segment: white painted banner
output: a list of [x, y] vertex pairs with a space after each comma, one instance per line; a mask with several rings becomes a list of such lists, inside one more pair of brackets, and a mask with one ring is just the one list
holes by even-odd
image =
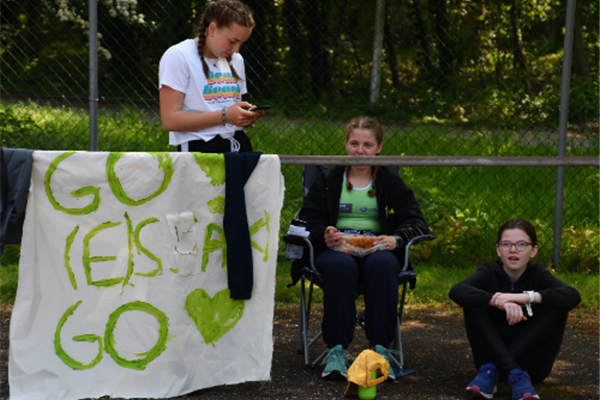
[[18, 291], [11, 319], [9, 361], [10, 400], [52, 400], [94, 398], [106, 395], [122, 398], [146, 397], [157, 398], [172, 397], [212, 386], [270, 379], [275, 276], [280, 213], [283, 202], [284, 186], [278, 156], [263, 154], [244, 188], [254, 267], [254, 284], [251, 300], [231, 300], [227, 283], [226, 248], [236, 243], [226, 243], [222, 227], [225, 202], [225, 167], [223, 155], [182, 153], [119, 153], [36, 151], [22, 241]]

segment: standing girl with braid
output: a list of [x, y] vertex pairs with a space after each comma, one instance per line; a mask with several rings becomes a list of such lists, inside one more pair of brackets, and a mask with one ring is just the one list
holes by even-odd
[[255, 23], [251, 12], [246, 5], [236, 0], [218, 0], [208, 6], [202, 17], [196, 38], [186, 40], [169, 48], [161, 58], [159, 70], [160, 109], [163, 128], [170, 132], [169, 144], [178, 146], [178, 151], [193, 151], [209, 153], [222, 153], [231, 151], [252, 152], [252, 146], [243, 128], [255, 124], [265, 112], [259, 111], [255, 112], [249, 111], [254, 105], [241, 100], [241, 96], [247, 92], [244, 61], [239, 52], [241, 46], [250, 36]]
[[[306, 221], [315, 253], [315, 265], [323, 275], [324, 313], [322, 324], [323, 337], [329, 350], [324, 360], [325, 366], [322, 376], [327, 379], [345, 379], [348, 365], [347, 349], [353, 337], [356, 318], [355, 300], [359, 282], [363, 284], [364, 290], [366, 334], [372, 348], [389, 361], [388, 345], [393, 341], [397, 322], [396, 316], [398, 301], [398, 274], [404, 262], [404, 245], [414, 237], [428, 233], [427, 225], [412, 191], [397, 174], [390, 173], [387, 168], [364, 165], [354, 165], [345, 167], [335, 167], [327, 170], [317, 178], [306, 197], [298, 218]], [[383, 130], [378, 122], [369, 118], [362, 117], [351, 120], [347, 128], [345, 146], [348, 156], [376, 156], [383, 148]], [[334, 249], [340, 244], [343, 235], [347, 233], [376, 236], [375, 245], [382, 243], [384, 248], [360, 258]], [[388, 377], [395, 378], [391, 367]]]

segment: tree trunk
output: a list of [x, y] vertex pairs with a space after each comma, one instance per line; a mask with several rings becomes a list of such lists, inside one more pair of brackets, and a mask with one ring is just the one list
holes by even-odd
[[450, 30], [450, 26], [447, 13], [447, 0], [434, 0], [432, 4], [435, 20], [438, 54], [438, 68], [439, 72], [436, 76], [436, 81], [440, 88], [446, 88], [454, 72], [454, 47], [451, 36]]
[[302, 85], [307, 82], [307, 76], [305, 75], [306, 67], [306, 60], [308, 51], [305, 40], [302, 34], [302, 25], [301, 21], [307, 21], [303, 15], [304, 9], [299, 0], [286, 0], [283, 4], [282, 14], [286, 30], [283, 36], [287, 38], [287, 44], [290, 50], [286, 55], [286, 61], [287, 69], [289, 75], [287, 81], [290, 82], [290, 95], [294, 95], [300, 93], [303, 99], [306, 91], [300, 91], [298, 86]]
[[414, 14], [415, 26], [418, 33], [419, 43], [422, 54], [420, 58], [422, 63], [425, 67], [426, 71], [428, 75], [435, 76], [435, 72], [433, 68], [433, 65], [430, 52], [430, 48], [429, 37], [427, 33], [427, 26], [423, 16], [423, 8], [421, 0], [413, 0], [412, 2]]
[[582, 77], [590, 78], [590, 70], [587, 57], [586, 47], [583, 39], [579, 14], [579, 9], [576, 4], [574, 19], [573, 46], [573, 56], [572, 67], [573, 73]]
[[518, 2], [518, 0], [512, 0], [510, 10], [510, 18], [513, 37], [513, 52], [515, 68], [522, 70], [522, 76], [525, 92], [527, 95], [531, 95], [532, 91], [528, 69], [528, 60], [524, 49], [520, 24]]
[[392, 79], [392, 83], [394, 87], [398, 90], [400, 89], [400, 85], [398, 72], [396, 62], [397, 64], [397, 57], [395, 49], [395, 44], [396, 42], [390, 27], [389, 0], [386, 4], [386, 16], [384, 26], [384, 44], [385, 46]]
[[[115, 18], [111, 17], [106, 9], [99, 4], [98, 11], [98, 30], [102, 35], [101, 45], [105, 47], [110, 53], [112, 57], [107, 62], [110, 79], [103, 82], [106, 84], [111, 82], [116, 83], [116, 87], [109, 89], [122, 88], [125, 92], [138, 83], [139, 78], [142, 74], [140, 60], [141, 62], [141, 55], [135, 39], [138, 36], [135, 27], [125, 22], [120, 18]], [[108, 92], [106, 87], [101, 80], [102, 91], [104, 96], [110, 96], [123, 95], [123, 93], [114, 93]]]
[[246, 0], [245, 2], [252, 11], [255, 22], [256, 23], [250, 38], [242, 47], [241, 53], [244, 57], [246, 61], [248, 92], [253, 97], [259, 96], [268, 98], [271, 96], [273, 87], [269, 78], [273, 73], [274, 65], [273, 60], [275, 59], [274, 48], [268, 41], [271, 36], [268, 31], [271, 29], [271, 20], [273, 13], [271, 3], [257, 0]]
[[322, 2], [318, 0], [310, 0], [306, 2], [306, 13], [309, 25], [308, 26], [309, 35], [308, 39], [309, 47], [309, 63], [311, 79], [311, 84], [315, 100], [320, 98], [322, 93], [330, 91], [332, 76], [331, 63], [329, 53], [326, 48], [326, 44], [330, 40], [325, 18], [328, 14], [324, 9]]

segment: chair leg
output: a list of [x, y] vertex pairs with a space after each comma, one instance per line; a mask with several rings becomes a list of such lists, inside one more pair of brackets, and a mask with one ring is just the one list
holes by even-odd
[[393, 348], [398, 352], [398, 360], [394, 356], [390, 357], [394, 362], [398, 368], [395, 372], [396, 378], [416, 373], [417, 371], [413, 369], [405, 368], [404, 364], [403, 355], [401, 336], [401, 325], [404, 307], [407, 288], [408, 282], [404, 280], [403, 287], [400, 302], [398, 314], [398, 323], [396, 331], [396, 337], [393, 344]]
[[399, 353], [400, 363], [400, 368], [403, 368], [404, 365], [403, 354], [401, 336], [401, 325], [403, 313], [408, 282], [405, 279], [403, 285], [398, 315], [398, 325], [396, 338], [397, 342], [397, 349]]
[[300, 280], [300, 310], [299, 323], [298, 346], [298, 353], [303, 355], [305, 367], [313, 367], [328, 353], [326, 348], [311, 364], [309, 357], [309, 350], [313, 344], [322, 337], [322, 331], [319, 331], [309, 342], [309, 321], [312, 302], [313, 288], [314, 290], [313, 282], [310, 282], [308, 293], [306, 292], [305, 285], [306, 280], [303, 275]]
[[314, 368], [317, 362], [327, 353], [327, 349], [324, 351], [309, 365], [309, 361], [308, 351], [317, 340], [319, 340], [322, 336], [323, 333], [321, 329], [309, 342], [308, 339], [308, 335], [310, 320], [310, 312], [312, 305], [312, 299], [314, 291], [314, 284], [311, 280], [309, 287], [308, 304], [306, 309], [304, 325], [304, 334], [305, 332], [304, 342], [306, 351], [305, 352], [305, 365]]
[[299, 352], [303, 352], [304, 358], [305, 366], [309, 365], [308, 349], [307, 338], [308, 333], [307, 320], [307, 310], [306, 303], [305, 280], [303, 276], [300, 283], [301, 284], [300, 293], [300, 314], [299, 341]]
[[302, 285], [303, 279], [301, 279], [300, 296], [300, 309], [298, 323], [299, 323], [298, 338], [298, 351], [297, 349], [298, 354], [302, 354], [304, 346], [303, 345], [303, 336], [304, 322], [303, 324], [304, 317], [303, 319], [304, 311], [304, 298], [303, 287]]
[[364, 329], [366, 329], [365, 320], [364, 315], [365, 317], [365, 311], [363, 310], [358, 314], [356, 318], [356, 322], [358, 325]]
[[[325, 348], [321, 354], [310, 364], [310, 367], [313, 368], [317, 365], [320, 360], [324, 358], [327, 353], [329, 349], [327, 348]], [[320, 337], [320, 334], [319, 335]]]

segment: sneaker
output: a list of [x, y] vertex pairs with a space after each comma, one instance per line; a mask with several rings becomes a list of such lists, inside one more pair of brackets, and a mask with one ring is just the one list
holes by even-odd
[[391, 350], [385, 347], [380, 345], [376, 345], [374, 350], [379, 354], [384, 357], [384, 358], [387, 362], [389, 366], [388, 377], [388, 379], [395, 380], [396, 378], [394, 370], [390, 361], [390, 355], [393, 354], [399, 354], [399, 352], [395, 350]]
[[469, 384], [466, 389], [467, 392], [473, 395], [488, 399], [493, 399], [494, 394], [497, 390], [498, 374], [497, 370], [494, 364], [489, 363], [481, 366], [478, 375]]
[[321, 376], [325, 379], [334, 380], [343, 380], [347, 379], [347, 372], [349, 364], [348, 358], [349, 354], [340, 344], [330, 349], [321, 364], [321, 365], [325, 364], [325, 367]]
[[512, 400], [540, 399], [535, 390], [532, 386], [529, 375], [526, 372], [519, 369], [514, 369], [510, 371], [508, 379], [509, 383], [513, 390]]

